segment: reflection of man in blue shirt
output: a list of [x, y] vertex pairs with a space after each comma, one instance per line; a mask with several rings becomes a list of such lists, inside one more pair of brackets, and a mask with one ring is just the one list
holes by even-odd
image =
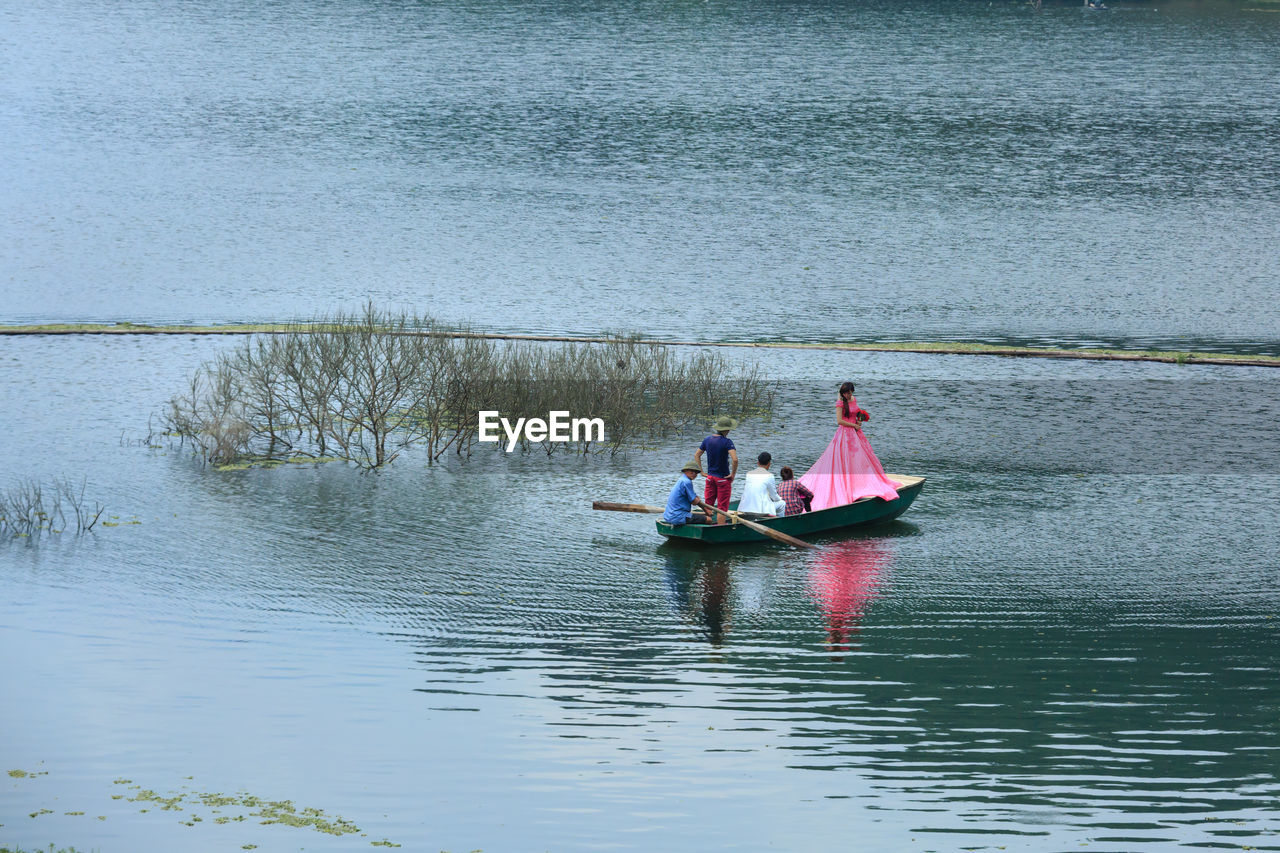
[[701, 466], [695, 462], [691, 462], [682, 468], [681, 476], [670, 492], [662, 519], [673, 525], [679, 526], [690, 522], [703, 523], [707, 520], [705, 515], [694, 516], [691, 511], [694, 504], [709, 513], [710, 509], [696, 494], [692, 482], [701, 472]]

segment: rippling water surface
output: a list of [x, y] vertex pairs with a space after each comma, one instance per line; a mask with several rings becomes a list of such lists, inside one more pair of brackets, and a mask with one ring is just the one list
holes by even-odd
[[0, 7], [0, 323], [87, 320], [210, 322], [307, 317], [371, 297], [486, 328], [584, 333], [619, 327], [697, 339], [996, 339], [1278, 351], [1280, 316], [1272, 295], [1280, 265], [1280, 17], [1264, 4], [1120, 3], [1105, 16], [1054, 4], [1039, 12], [1012, 3], [932, 2], [407, 2], [380, 0], [178, 3], [161, 0], [39, 0]]
[[[766, 545], [705, 552], [660, 544], [651, 518], [590, 512], [592, 498], [660, 502], [696, 436], [612, 460], [482, 456], [433, 470], [411, 452], [378, 476], [330, 465], [222, 472], [200, 469], [181, 448], [146, 440], [149, 419], [195, 367], [235, 342], [193, 338], [28, 339], [0, 338], [0, 489], [25, 478], [81, 477], [110, 522], [86, 538], [0, 543], [0, 768], [46, 775], [0, 777], [0, 843], [117, 851], [361, 849], [385, 837], [409, 850], [1150, 850], [1186, 847], [1278, 849], [1279, 385], [1267, 370], [809, 352], [764, 355], [782, 387], [777, 418], [734, 433], [746, 459], [763, 449], [801, 470], [830, 438], [832, 379], [855, 378], [886, 468], [929, 477], [920, 501], [900, 521], [802, 553]], [[1102, 16], [1066, 6], [922, 2], [505, 2], [38, 0], [0, 5], [0, 323], [100, 320], [214, 322], [304, 317], [373, 299], [496, 330], [579, 333], [622, 328], [700, 340], [990, 339], [1280, 351], [1280, 185], [1280, 15], [1238, 6], [1120, 4]], [[140, 791], [246, 792], [341, 814], [366, 834], [346, 837], [128, 800]]]
[[[681, 441], [621, 458], [557, 459], [488, 456], [434, 470], [411, 453], [377, 476], [332, 466], [222, 472], [201, 469], [180, 450], [140, 446], [148, 418], [194, 366], [231, 343], [212, 339], [7, 339], [0, 351], [0, 468], [8, 477], [80, 475], [117, 524], [79, 540], [0, 544], [0, 644], [7, 687], [0, 702], [3, 766], [48, 774], [11, 780], [0, 802], [0, 839], [30, 847], [57, 842], [108, 851], [358, 849], [385, 837], [412, 850], [996, 849], [1121, 851], [1183, 847], [1276, 848], [1278, 672], [1277, 499], [1276, 383], [1265, 370], [1021, 362], [917, 355], [787, 354], [769, 362], [786, 384], [777, 419], [734, 434], [745, 455], [769, 448], [783, 464], [807, 467], [830, 438], [829, 385], [803, 380], [856, 374], [874, 442], [889, 469], [930, 477], [918, 503], [898, 522], [803, 553], [765, 545], [703, 552], [661, 544], [648, 517], [590, 512], [591, 498], [660, 502], [689, 446]], [[369, 835], [338, 838], [292, 827], [216, 823], [117, 799], [117, 778], [157, 791], [244, 791], [346, 816]], [[1186, 427], [1170, 435], [1142, 426], [1148, 405]]]

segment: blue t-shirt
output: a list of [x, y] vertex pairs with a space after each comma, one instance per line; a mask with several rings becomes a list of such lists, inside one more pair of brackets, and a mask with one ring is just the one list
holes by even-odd
[[687, 522], [691, 514], [692, 501], [697, 497], [692, 481], [682, 472], [679, 480], [673, 487], [669, 495], [665, 510], [662, 517], [668, 523], [679, 525]]
[[729, 450], [736, 449], [733, 441], [726, 436], [716, 434], [705, 438], [699, 448], [707, 453], [707, 474], [714, 476], [724, 478], [729, 476], [730, 471], [729, 462]]

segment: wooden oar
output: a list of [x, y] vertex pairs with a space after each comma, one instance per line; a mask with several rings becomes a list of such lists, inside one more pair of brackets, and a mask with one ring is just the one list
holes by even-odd
[[[595, 510], [602, 510], [626, 512], [661, 514], [665, 512], [664, 508], [650, 505], [619, 503], [599, 501], [594, 501], [592, 507]], [[727, 519], [729, 514], [716, 511]]]
[[[809, 548], [815, 548], [815, 546], [776, 530], [743, 517], [736, 510], [727, 514], [733, 523], [740, 523], [753, 530], [776, 540], [796, 547]], [[643, 513], [655, 513], [659, 514], [665, 512], [664, 508], [649, 505], [617, 503], [599, 501], [595, 501], [591, 507], [595, 510], [602, 510]]]
[[642, 513], [655, 513], [660, 514], [665, 512], [664, 508], [655, 506], [638, 504], [618, 503], [599, 501], [595, 501], [592, 506], [593, 510], [601, 510]]
[[759, 523], [744, 518], [735, 511], [729, 514], [734, 523], [740, 523], [757, 532], [781, 542], [797, 547], [812, 549], [818, 547]]

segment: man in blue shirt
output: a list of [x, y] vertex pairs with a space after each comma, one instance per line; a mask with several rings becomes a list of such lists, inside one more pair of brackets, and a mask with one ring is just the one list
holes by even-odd
[[738, 459], [733, 441], [728, 438], [728, 432], [738, 425], [737, 421], [728, 417], [720, 417], [712, 427], [716, 434], [706, 437], [695, 454], [695, 462], [700, 465], [703, 452], [707, 453], [707, 469], [704, 498], [708, 503], [718, 507], [723, 511], [727, 511], [731, 497], [732, 485], [738, 466]]
[[[693, 486], [693, 481], [701, 472], [701, 465], [697, 461], [689, 463], [682, 468], [681, 476], [670, 492], [662, 518], [670, 524], [678, 526], [691, 522], [704, 523], [713, 510], [698, 498]], [[701, 507], [707, 515], [693, 515], [691, 509], [694, 504]]]

